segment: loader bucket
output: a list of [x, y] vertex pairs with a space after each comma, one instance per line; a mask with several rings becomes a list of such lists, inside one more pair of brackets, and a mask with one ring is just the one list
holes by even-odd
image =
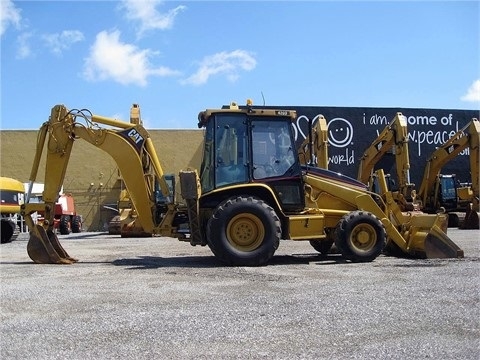
[[56, 234], [52, 231], [47, 231], [40, 225], [35, 225], [35, 226], [30, 233], [30, 237], [27, 246], [27, 252], [29, 256], [35, 263], [44, 264], [71, 264], [79, 260], [70, 257], [58, 241]]
[[[463, 258], [465, 253], [448, 237], [446, 232], [447, 214], [435, 214], [437, 215], [417, 213], [413, 216], [404, 218], [405, 221], [399, 229], [399, 233], [397, 233], [400, 237], [393, 237], [388, 241], [385, 249], [385, 253], [393, 256], [426, 259], [437, 258]], [[395, 235], [394, 229], [389, 229], [391, 234]], [[387, 224], [386, 228], [393, 226]]]
[[430, 230], [425, 238], [424, 243], [426, 258], [463, 258], [464, 254], [463, 250], [458, 247], [438, 226], [434, 225]]

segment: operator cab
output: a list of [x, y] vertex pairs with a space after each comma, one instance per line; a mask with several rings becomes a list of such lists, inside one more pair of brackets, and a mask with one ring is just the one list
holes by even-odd
[[218, 189], [230, 187], [241, 184], [254, 183], [266, 184], [276, 193], [282, 204], [285, 211], [301, 209], [304, 204], [303, 194], [302, 172], [295, 149], [292, 122], [296, 117], [295, 111], [284, 111], [260, 109], [253, 109], [250, 105], [245, 109], [241, 109], [232, 104], [228, 109], [210, 110], [200, 113], [199, 118], [199, 127], [204, 126], [206, 130], [204, 154], [200, 175], [202, 194]]
[[438, 190], [439, 205], [443, 207], [448, 210], [451, 209], [455, 209], [458, 205], [457, 186], [456, 179], [455, 175], [444, 175], [440, 174], [438, 184]]

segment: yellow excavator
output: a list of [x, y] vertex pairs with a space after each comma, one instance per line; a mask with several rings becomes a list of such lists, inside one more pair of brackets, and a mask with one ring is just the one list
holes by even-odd
[[[478, 119], [474, 118], [457, 132], [431, 154], [427, 161], [421, 185], [418, 191], [417, 198], [421, 201], [424, 211], [433, 213], [441, 209], [446, 211], [449, 215], [449, 226], [458, 226], [464, 229], [479, 229], [479, 190], [480, 186], [479, 165], [480, 158], [479, 154], [480, 134], [480, 123]], [[459, 184], [454, 174], [441, 174], [441, 168], [467, 148], [469, 152], [471, 183], [469, 186], [463, 186]]]
[[[257, 266], [267, 264], [279, 246], [281, 240], [334, 242], [344, 258], [354, 262], [370, 262], [381, 254], [386, 244], [393, 243], [400, 249], [402, 255], [421, 258], [463, 258], [463, 252], [438, 225], [444, 221], [445, 214], [430, 214], [416, 217], [403, 213], [384, 187], [386, 202], [380, 196], [367, 190], [366, 186], [357, 180], [320, 168], [301, 164], [294, 143], [293, 123], [296, 119], [296, 112], [292, 110], [257, 108], [248, 101], [246, 106], [238, 106], [235, 102], [223, 109], [208, 109], [199, 113], [197, 125], [205, 130], [203, 158], [199, 171], [185, 169], [179, 173], [181, 193], [184, 203], [176, 203], [173, 199], [157, 204], [156, 188], [168, 198], [169, 190], [162, 168], [148, 131], [140, 124], [134, 124], [93, 114], [87, 110], [69, 110], [63, 105], [53, 106], [49, 119], [40, 128], [29, 184], [35, 182], [43, 150], [46, 144], [45, 186], [42, 203], [27, 203], [22, 206], [22, 213], [30, 230], [30, 237], [27, 247], [28, 256], [36, 263], [70, 264], [78, 260], [69, 255], [60, 244], [53, 230], [53, 214], [55, 201], [63, 181], [74, 143], [82, 139], [110, 154], [117, 164], [128, 191], [132, 206], [129, 216], [121, 221], [126, 224], [138, 222], [146, 233], [176, 238], [194, 245], [208, 245], [214, 255], [225, 264], [243, 266]], [[44, 211], [45, 220], [41, 225], [32, 223], [31, 214], [36, 211]]]
[[[407, 121], [405, 117], [401, 112], [397, 112], [395, 116], [391, 121], [364, 152], [360, 161], [357, 179], [363, 183], [368, 184], [370, 189], [376, 193], [380, 192], [378, 181], [381, 178], [387, 178], [388, 191], [389, 189], [393, 197], [403, 211], [418, 210], [418, 206], [415, 206], [415, 185], [410, 182], [410, 168], [408, 144], [408, 138]], [[384, 156], [392, 152], [395, 158], [395, 163], [397, 182], [394, 186], [390, 174], [385, 175], [383, 171], [374, 171], [375, 167]]]

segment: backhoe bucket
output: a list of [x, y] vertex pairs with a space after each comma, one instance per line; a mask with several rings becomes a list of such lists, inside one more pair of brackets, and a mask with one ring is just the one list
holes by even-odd
[[473, 209], [473, 205], [470, 203], [466, 210], [465, 217], [463, 222], [460, 227], [462, 229], [479, 229], [480, 227], [480, 214], [476, 211]]
[[27, 246], [27, 252], [29, 256], [35, 263], [44, 264], [71, 264], [79, 260], [70, 257], [58, 241], [56, 234], [52, 231], [46, 231], [42, 226], [37, 224], [34, 227], [30, 233], [30, 237]]

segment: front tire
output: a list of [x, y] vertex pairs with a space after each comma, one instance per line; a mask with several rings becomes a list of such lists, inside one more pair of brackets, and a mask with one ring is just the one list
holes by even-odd
[[208, 244], [215, 256], [228, 265], [245, 266], [258, 266], [266, 264], [273, 256], [278, 247], [281, 236], [281, 228], [280, 221], [274, 209], [260, 199], [253, 197], [239, 197], [231, 198], [218, 205], [207, 225], [207, 238]]
[[343, 217], [337, 225], [335, 232], [335, 245], [340, 251], [343, 257], [354, 262], [371, 262], [381, 254], [386, 242], [386, 233], [383, 225], [377, 217], [370, 213], [362, 211], [353, 211]]
[[12, 221], [8, 220], [1, 220], [1, 243], [7, 243], [12, 242], [15, 229], [15, 225]]

